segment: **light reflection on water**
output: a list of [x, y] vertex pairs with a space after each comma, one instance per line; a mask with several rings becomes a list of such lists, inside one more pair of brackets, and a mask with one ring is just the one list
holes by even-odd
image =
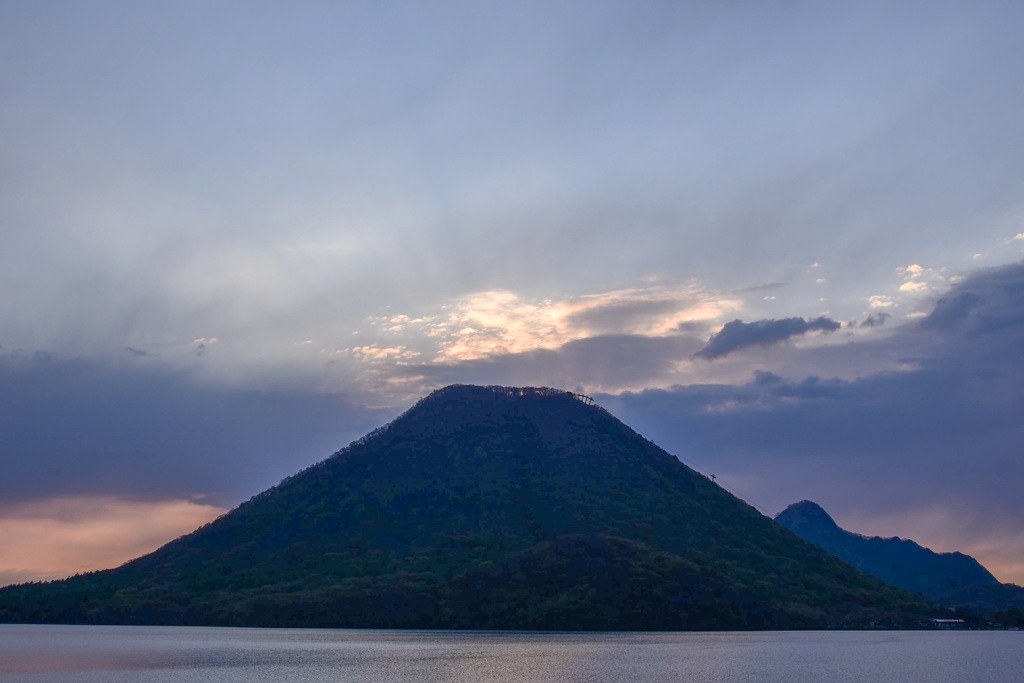
[[454, 683], [664, 683], [791, 683], [795, 681], [927, 683], [1018, 683], [1024, 670], [1024, 632], [799, 632], [721, 633], [563, 633], [253, 629], [209, 628], [0, 625], [0, 683], [261, 683], [265, 682]]

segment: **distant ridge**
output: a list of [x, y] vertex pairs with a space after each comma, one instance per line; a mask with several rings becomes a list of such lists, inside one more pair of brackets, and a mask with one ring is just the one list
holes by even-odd
[[775, 521], [799, 536], [863, 571], [896, 586], [918, 593], [946, 606], [968, 606], [990, 612], [1024, 604], [1024, 589], [1011, 585], [1003, 585], [973, 557], [959, 552], [937, 553], [910, 540], [895, 538], [868, 537], [842, 529], [823, 508], [813, 502], [805, 500], [791, 505], [776, 516]]
[[932, 614], [929, 603], [862, 573], [790, 533], [579, 395], [551, 388], [452, 386], [430, 393], [396, 419], [196, 531], [121, 567], [56, 582], [0, 588], [0, 621], [272, 626], [614, 630], [817, 628], [917, 626]]

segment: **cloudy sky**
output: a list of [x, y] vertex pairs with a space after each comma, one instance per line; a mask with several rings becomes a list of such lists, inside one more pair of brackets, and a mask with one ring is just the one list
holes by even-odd
[[13, 1], [0, 4], [0, 475], [0, 584], [112, 566], [181, 535], [385, 422], [432, 389], [454, 382], [551, 386], [586, 391], [632, 426], [770, 515], [805, 497], [821, 503], [843, 525], [860, 533], [911, 537], [934, 549], [970, 551], [1003, 580], [1024, 583], [1024, 518], [1018, 510], [1024, 466], [1024, 211], [1024, 75], [1023, 6], [1016, 2], [298, 2]]

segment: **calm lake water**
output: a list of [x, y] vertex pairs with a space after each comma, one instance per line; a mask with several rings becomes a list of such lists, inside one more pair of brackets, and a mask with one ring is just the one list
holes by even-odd
[[798, 681], [841, 683], [1018, 683], [1024, 679], [1024, 632], [804, 632], [742, 633], [554, 633], [431, 631], [296, 630], [211, 628], [0, 625], [0, 682], [195, 683], [327, 682], [514, 683], [720, 683], [724, 682], [791, 683]]

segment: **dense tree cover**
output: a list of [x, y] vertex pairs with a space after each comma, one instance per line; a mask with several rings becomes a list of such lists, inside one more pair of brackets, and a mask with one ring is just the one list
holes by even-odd
[[1024, 629], [1024, 607], [1015, 607], [1010, 609], [997, 612], [994, 615], [993, 621], [997, 624], [1007, 627], [1012, 628]]
[[120, 568], [44, 584], [29, 584], [0, 590], [0, 621], [307, 626], [577, 629], [677, 629], [802, 628], [917, 625], [931, 613], [927, 602], [868, 577], [787, 531], [636, 433], [602, 409], [555, 390], [455, 386], [432, 393], [392, 423], [252, 499], [210, 524]]

